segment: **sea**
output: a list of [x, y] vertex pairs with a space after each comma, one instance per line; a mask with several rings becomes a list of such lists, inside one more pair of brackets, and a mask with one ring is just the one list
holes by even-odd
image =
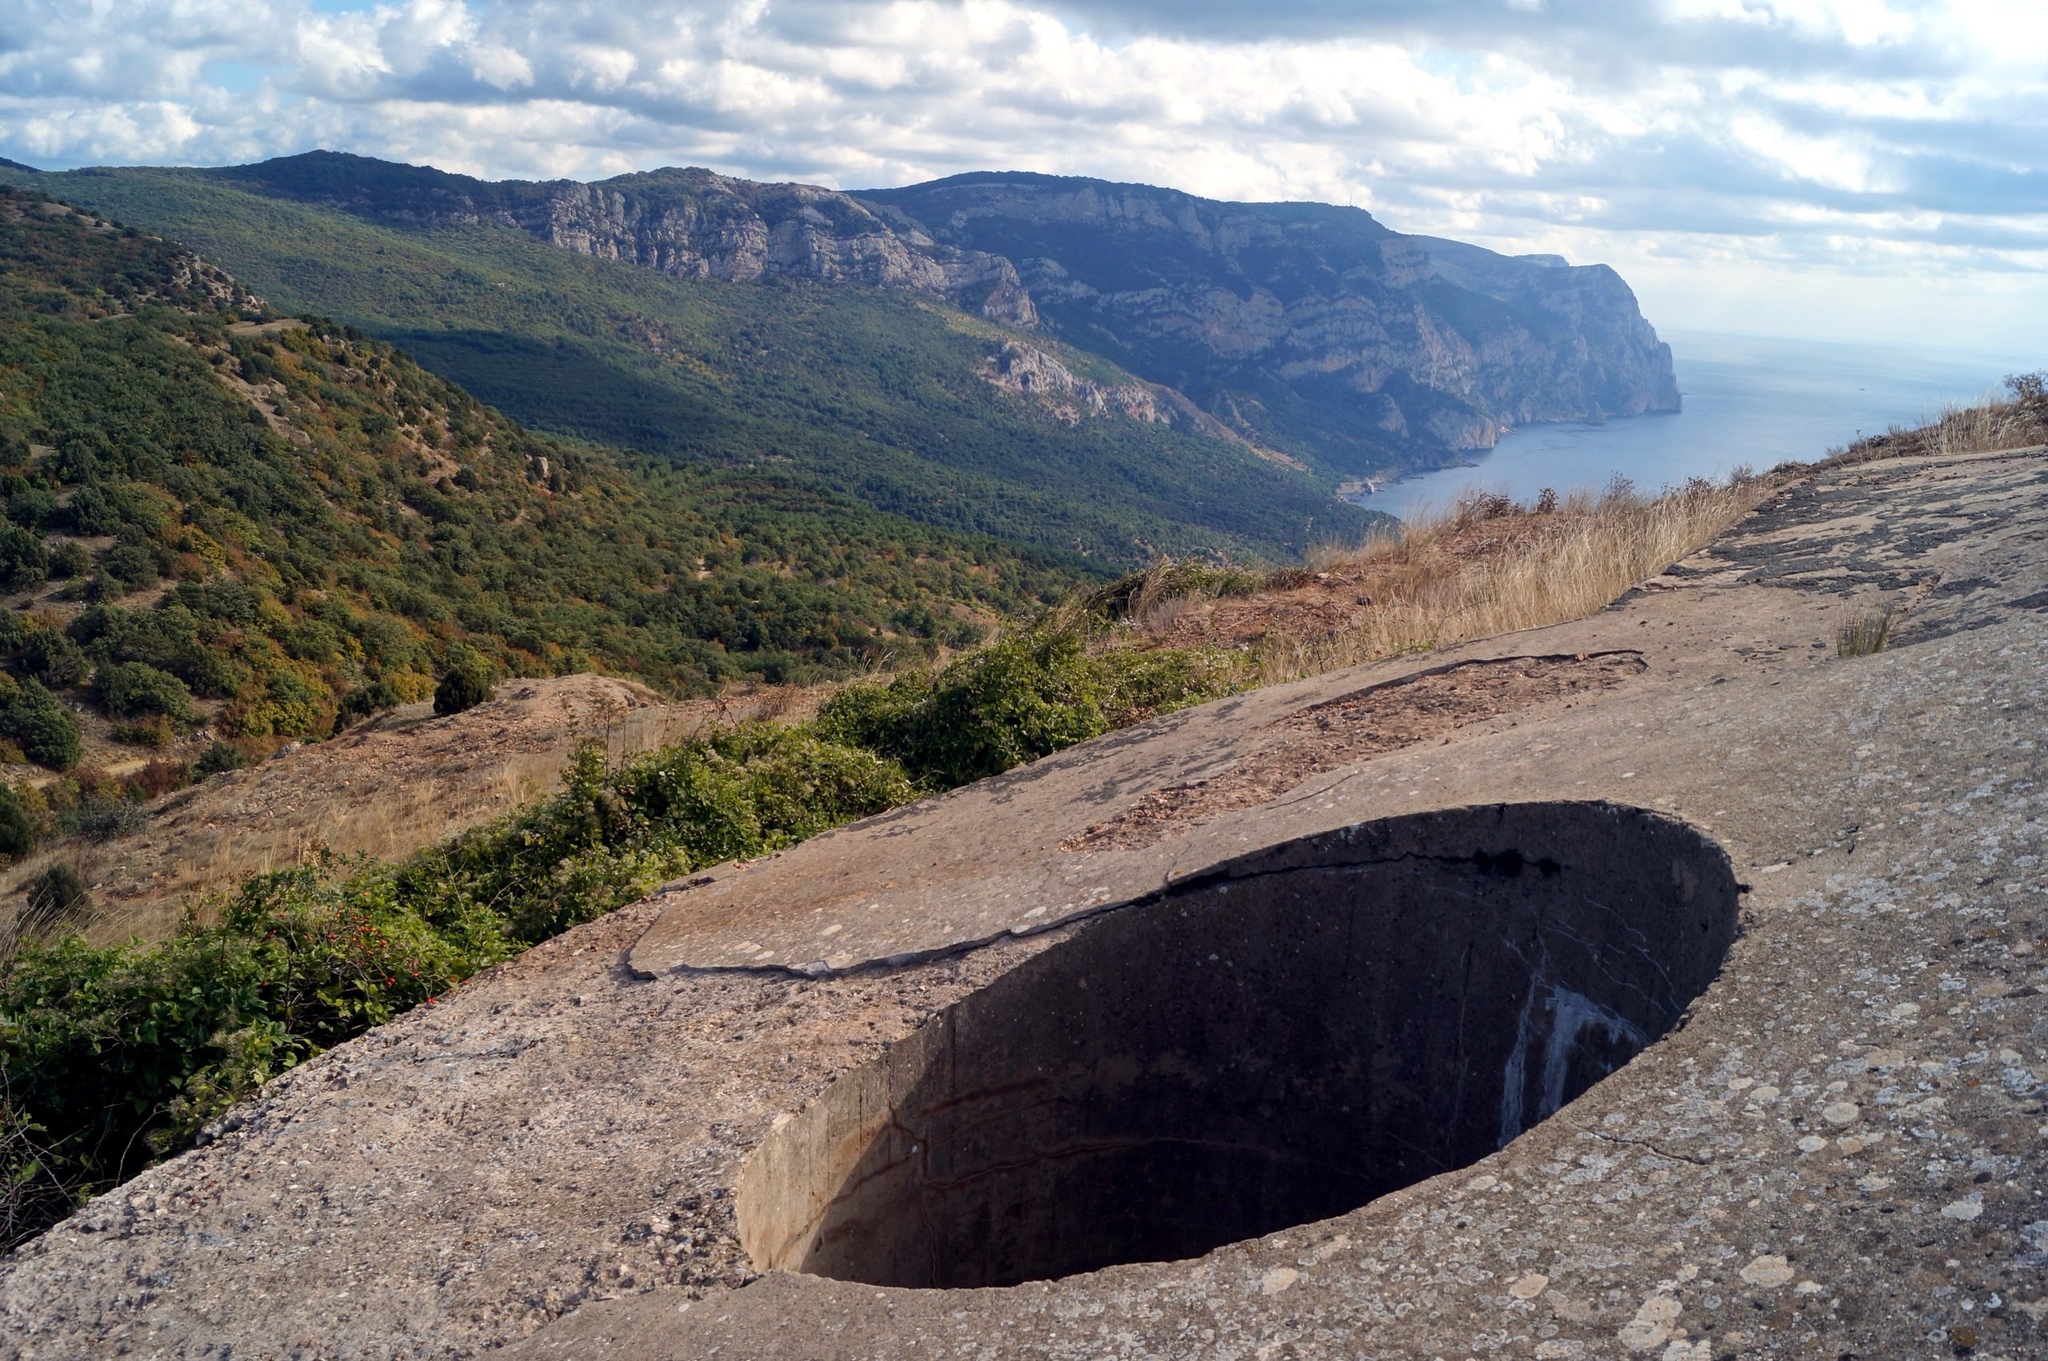
[[1545, 488], [1602, 490], [1620, 476], [1647, 493], [1697, 477], [1719, 480], [1741, 465], [1761, 472], [1787, 460], [1812, 461], [1865, 435], [1922, 424], [1948, 403], [1972, 404], [1998, 389], [2006, 374], [2048, 367], [2048, 347], [2033, 357], [1673, 330], [1661, 335], [1672, 346], [1683, 411], [1610, 420], [1604, 424], [1562, 423], [1528, 425], [1505, 434], [1495, 449], [1470, 454], [1471, 466], [1442, 469], [1387, 483], [1349, 498], [1364, 507], [1399, 516], [1449, 506], [1469, 490], [1497, 491], [1529, 503]]

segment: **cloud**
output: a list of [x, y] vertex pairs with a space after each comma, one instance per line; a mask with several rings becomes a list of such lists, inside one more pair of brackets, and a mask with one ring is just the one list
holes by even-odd
[[[1399, 228], [1613, 262], [1645, 287], [1650, 313], [1748, 295], [1763, 330], [1812, 324], [1810, 309], [1781, 306], [1787, 274], [1901, 299], [1898, 324], [1924, 327], [1941, 297], [2048, 296], [2048, 13], [2008, 0], [1657, 0], [1633, 6], [1583, 0], [1268, 0], [760, 0], [401, 0], [351, 5], [300, 0], [16, 0], [0, 18], [0, 153], [38, 164], [238, 161], [325, 145], [493, 176], [594, 176], [673, 163], [852, 187], [902, 183], [972, 168], [1024, 168], [1162, 183], [1221, 197], [1356, 201]], [[1933, 325], [1967, 330], [1971, 315], [1961, 302]]]

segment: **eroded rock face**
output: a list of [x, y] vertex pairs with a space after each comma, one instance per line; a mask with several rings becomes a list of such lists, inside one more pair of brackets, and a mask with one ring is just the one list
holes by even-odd
[[[1458, 242], [1394, 233], [1361, 210], [1324, 205], [1226, 203], [1146, 186], [1017, 173], [972, 174], [901, 189], [843, 193], [804, 184], [762, 184], [695, 169], [667, 169], [594, 183], [489, 181], [322, 152], [218, 172], [246, 187], [403, 222], [502, 223], [566, 249], [684, 277], [747, 281], [778, 277], [921, 291], [1015, 328], [1049, 330], [1071, 345], [1106, 357], [1253, 444], [1351, 475], [1438, 464], [1489, 447], [1513, 424], [1678, 410], [1671, 359], [1620, 277], [1606, 266], [1571, 267], [1555, 256], [1511, 258]], [[1134, 419], [1159, 419], [1155, 403], [1137, 400]]]
[[1150, 380], [1172, 383], [1205, 407], [1278, 444], [1317, 441], [1329, 461], [1369, 467], [1375, 458], [1425, 462], [1434, 452], [1491, 447], [1505, 426], [1540, 420], [1581, 419], [1679, 409], [1669, 352], [1642, 317], [1627, 285], [1607, 266], [1572, 268], [1555, 256], [1511, 258], [1458, 242], [1393, 233], [1361, 210], [1323, 205], [1225, 203], [1149, 187], [1026, 174], [977, 174], [858, 196], [940, 242], [1014, 260], [1047, 325], [1064, 338], [1108, 355]]

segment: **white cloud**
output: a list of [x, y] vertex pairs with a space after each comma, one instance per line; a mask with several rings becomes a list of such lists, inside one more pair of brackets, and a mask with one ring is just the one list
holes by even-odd
[[1309, 197], [1367, 205], [1396, 227], [1613, 262], [1642, 287], [1653, 319], [1680, 326], [1742, 306], [1758, 330], [1826, 325], [1794, 278], [1854, 281], [1859, 327], [1879, 313], [1917, 334], [1961, 334], [1987, 324], [2038, 345], [2048, 282], [2048, 13], [2034, 0], [1545, 0], [1383, 0], [1365, 17], [1347, 0], [777, 0], [388, 0], [343, 8], [300, 0], [15, 0], [0, 16], [0, 153], [42, 164], [239, 161], [326, 145], [494, 176], [597, 176], [670, 163], [857, 187], [997, 166], [1136, 179], [1223, 197]]

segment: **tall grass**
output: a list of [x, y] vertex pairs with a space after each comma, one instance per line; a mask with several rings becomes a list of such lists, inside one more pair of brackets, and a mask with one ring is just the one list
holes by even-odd
[[1724, 484], [1697, 480], [1648, 498], [1621, 481], [1600, 494], [1547, 495], [1532, 508], [1495, 493], [1471, 493], [1447, 509], [1411, 516], [1401, 531], [1350, 548], [1326, 547], [1311, 557], [1308, 567], [1264, 575], [1248, 590], [1242, 582], [1189, 572], [1186, 589], [1173, 592], [1174, 574], [1157, 569], [1143, 585], [1121, 588], [1134, 643], [1163, 639], [1185, 617], [1219, 596], [1295, 591], [1312, 586], [1349, 608], [1350, 622], [1340, 629], [1291, 627], [1283, 610], [1251, 647], [1253, 684], [1274, 684], [1365, 662], [1584, 617], [1717, 537], [1784, 481], [1783, 475], [1753, 476], [1744, 471]]
[[1884, 434], [1862, 440], [1834, 454], [1830, 463], [1857, 463], [1877, 458], [1922, 455], [1944, 457], [2020, 449], [2048, 443], [2048, 372], [2014, 374], [2004, 380], [2002, 393], [1987, 393], [1977, 404], [1947, 404], [1933, 420], [1912, 428], [1896, 426]]

